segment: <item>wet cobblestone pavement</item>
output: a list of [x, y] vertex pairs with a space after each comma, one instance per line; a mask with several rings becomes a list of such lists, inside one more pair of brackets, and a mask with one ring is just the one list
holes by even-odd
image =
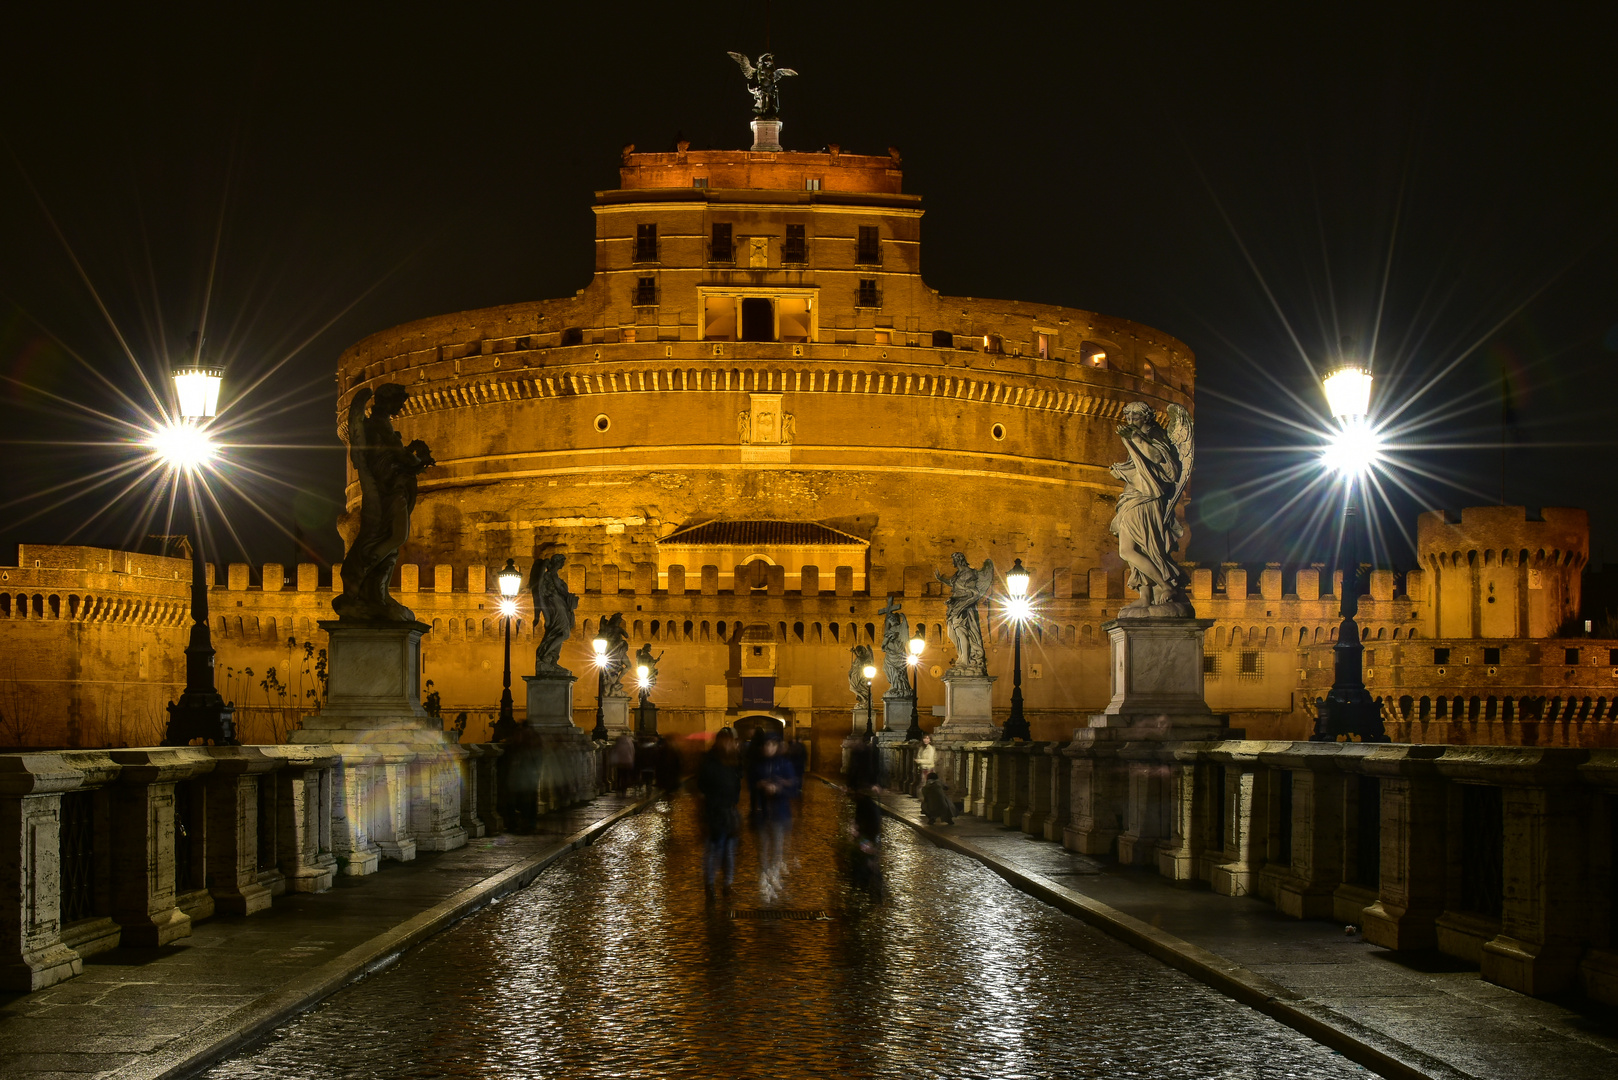
[[[878, 906], [846, 886], [838, 856], [848, 817], [841, 795], [811, 781], [793, 836], [785, 888], [772, 905], [761, 900], [750, 838], [744, 842], [731, 895], [706, 903], [700, 876], [702, 845], [694, 797], [684, 796], [624, 822], [597, 844], [568, 856], [535, 882], [330, 998], [245, 1053], [209, 1070], [207, 1077], [635, 1077], [995, 1077], [1332, 1078], [1370, 1075], [1352, 1062], [1012, 888], [970, 859], [934, 848], [894, 822], [885, 825], [887, 901]], [[825, 919], [769, 916], [824, 911]]]

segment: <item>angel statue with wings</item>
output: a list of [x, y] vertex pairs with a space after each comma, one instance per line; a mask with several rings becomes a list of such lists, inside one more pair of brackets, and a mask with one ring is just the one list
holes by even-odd
[[560, 571], [565, 564], [565, 554], [554, 554], [534, 561], [529, 584], [536, 612], [543, 616], [544, 632], [536, 651], [536, 674], [566, 672], [559, 662], [562, 647], [576, 629], [576, 610], [579, 600], [570, 590]]
[[898, 596], [890, 595], [887, 606], [877, 612], [884, 617], [882, 644], [885, 676], [889, 687], [885, 697], [914, 699], [916, 695], [911, 682], [908, 658], [909, 622]]
[[1125, 484], [1109, 529], [1119, 540], [1119, 555], [1130, 569], [1128, 584], [1139, 592], [1139, 599], [1119, 610], [1119, 617], [1189, 617], [1195, 614], [1186, 592], [1189, 577], [1170, 554], [1185, 531], [1174, 510], [1188, 483], [1194, 457], [1191, 415], [1182, 407], [1172, 403], [1166, 409], [1166, 426], [1159, 426], [1148, 404], [1137, 401], [1124, 406], [1123, 421], [1116, 429], [1128, 454], [1128, 460], [1111, 465], [1110, 472]]
[[779, 78], [798, 75], [796, 70], [776, 67], [772, 52], [761, 54], [756, 65], [744, 54], [730, 51], [729, 55], [736, 61], [750, 84], [749, 91], [754, 99], [753, 113], [761, 119], [777, 119], [779, 114]]
[[408, 540], [410, 519], [417, 497], [417, 474], [436, 463], [424, 441], [414, 439], [407, 446], [391, 422], [403, 409], [408, 397], [408, 388], [396, 383], [385, 383], [375, 390], [360, 389], [350, 401], [344, 427], [338, 432], [348, 445], [350, 461], [357, 475], [361, 492], [358, 529], [342, 561], [343, 594], [333, 599], [333, 609], [342, 621], [415, 622], [413, 611], [389, 597], [388, 584], [401, 547]]
[[866, 679], [863, 672], [865, 667], [873, 664], [874, 653], [870, 645], [861, 643], [851, 647], [851, 663], [848, 676], [850, 688], [854, 693], [856, 701], [855, 708], [868, 709], [871, 704], [871, 681]]
[[935, 578], [952, 589], [946, 608], [946, 628], [956, 652], [952, 674], [986, 676], [986, 657], [977, 605], [990, 595], [997, 574], [992, 559], [986, 559], [981, 569], [972, 567], [963, 553], [955, 552], [952, 560], [956, 572], [949, 578], [935, 572]]

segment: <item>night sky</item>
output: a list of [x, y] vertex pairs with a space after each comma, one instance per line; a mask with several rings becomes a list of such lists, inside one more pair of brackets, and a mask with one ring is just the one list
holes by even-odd
[[430, 5], [221, 5], [179, 13], [56, 4], [9, 16], [0, 81], [0, 343], [6, 468], [0, 471], [0, 562], [17, 542], [139, 543], [143, 487], [114, 506], [84, 478], [128, 456], [122, 429], [94, 413], [134, 419], [114, 388], [147, 401], [115, 327], [154, 381], [167, 378], [162, 349], [197, 326], [207, 297], [209, 343], [228, 359], [229, 395], [253, 418], [234, 457], [259, 474], [250, 494], [271, 520], [231, 497], [224, 507], [237, 534], [222, 559], [297, 561], [296, 536], [327, 560], [342, 554], [333, 525], [343, 474], [333, 415], [335, 357], [360, 336], [421, 316], [570, 294], [590, 277], [593, 191], [615, 185], [619, 148], [746, 147], [749, 98], [727, 50], [773, 52], [802, 75], [783, 86], [786, 148], [904, 153], [906, 189], [924, 195], [924, 278], [944, 293], [1065, 304], [1142, 321], [1185, 340], [1199, 356], [1193, 559], [1318, 559], [1286, 490], [1242, 500], [1242, 483], [1273, 474], [1307, 441], [1288, 424], [1319, 425], [1318, 370], [1344, 349], [1373, 356], [1379, 405], [1405, 404], [1418, 492], [1379, 512], [1392, 563], [1408, 565], [1416, 510], [1500, 501], [1503, 387], [1507, 391], [1505, 500], [1590, 509], [1595, 559], [1618, 560], [1614, 419], [1618, 417], [1618, 111], [1612, 26], [1584, 13], [1598, 5], [1188, 5], [1048, 8], [708, 3], [701, 5]]

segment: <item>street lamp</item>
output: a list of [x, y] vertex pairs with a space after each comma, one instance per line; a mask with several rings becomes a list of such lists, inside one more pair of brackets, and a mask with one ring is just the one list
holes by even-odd
[[593, 655], [592, 660], [598, 671], [598, 690], [595, 723], [591, 735], [592, 741], [604, 741], [610, 736], [604, 721], [603, 702], [608, 659], [607, 655], [608, 643], [604, 637], [598, 636], [592, 640]]
[[1022, 628], [1030, 613], [1030, 605], [1027, 595], [1030, 576], [1018, 557], [1012, 569], [1005, 575], [1010, 600], [1006, 612], [1013, 623], [1014, 635], [1014, 677], [1010, 712], [1001, 736], [1004, 741], [1031, 739], [1031, 729], [1024, 715], [1020, 660]]
[[193, 333], [188, 361], [171, 366], [171, 377], [176, 395], [178, 416], [153, 433], [147, 444], [176, 474], [176, 484], [185, 486], [192, 511], [192, 541], [191, 630], [186, 650], [186, 687], [177, 701], [168, 704], [169, 718], [162, 745], [183, 746], [198, 738], [216, 745], [236, 745], [232, 705], [225, 703], [215, 686], [215, 652], [211, 640], [205, 564], [202, 549], [201, 506], [196, 489], [197, 473], [213, 459], [217, 450], [207, 432], [207, 422], [216, 415], [223, 369], [202, 361], [200, 339]]
[[878, 669], [872, 664], [865, 664], [861, 670], [867, 686], [867, 726], [866, 735], [868, 739], [873, 738], [875, 733], [874, 728], [872, 710], [872, 684]]
[[515, 733], [514, 707], [511, 691], [511, 626], [517, 611], [516, 597], [521, 587], [522, 573], [516, 567], [513, 558], [508, 558], [506, 566], [496, 574], [500, 595], [499, 610], [505, 624], [504, 648], [503, 685], [499, 716], [495, 726], [494, 736], [497, 741], [503, 741]]
[[637, 732], [644, 734], [656, 733], [654, 725], [648, 723], [647, 713], [649, 693], [652, 687], [651, 678], [651, 669], [649, 665], [643, 663], [636, 666], [639, 701], [637, 724]]
[[1343, 567], [1340, 601], [1341, 622], [1334, 650], [1334, 684], [1318, 707], [1316, 726], [1310, 741], [1335, 741], [1341, 736], [1358, 736], [1365, 742], [1388, 742], [1378, 706], [1363, 683], [1363, 646], [1355, 617], [1358, 605], [1357, 514], [1355, 484], [1380, 458], [1380, 439], [1369, 418], [1372, 377], [1366, 367], [1346, 363], [1324, 377], [1322, 386], [1337, 426], [1322, 456], [1324, 465], [1341, 475], [1344, 484]]
[[905, 659], [911, 670], [911, 682], [913, 698], [910, 725], [905, 735], [906, 741], [920, 741], [924, 734], [919, 722], [919, 678], [921, 671], [921, 658], [925, 648], [925, 640], [921, 637], [919, 631], [908, 641], [908, 654]]

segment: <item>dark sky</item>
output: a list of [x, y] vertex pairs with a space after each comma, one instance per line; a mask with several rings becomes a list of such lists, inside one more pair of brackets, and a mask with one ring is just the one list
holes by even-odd
[[[1614, 419], [1618, 414], [1618, 98], [1613, 75], [1614, 26], [1560, 5], [1148, 5], [978, 6], [970, 18], [939, 4], [694, 5], [252, 5], [161, 12], [61, 5], [9, 18], [0, 76], [0, 362], [6, 415], [0, 541], [132, 543], [143, 487], [103, 514], [110, 488], [87, 491], [87, 477], [126, 458], [117, 430], [83, 410], [133, 417], [110, 386], [141, 396], [116, 328], [155, 381], [163, 377], [162, 341], [181, 339], [199, 322], [218, 235], [208, 332], [249, 415], [235, 459], [258, 472], [252, 499], [328, 558], [341, 555], [331, 522], [342, 479], [332, 411], [334, 358], [363, 334], [427, 314], [570, 294], [589, 278], [592, 191], [614, 185], [618, 148], [667, 149], [681, 132], [699, 148], [745, 146], [748, 98], [726, 50], [773, 51], [802, 74], [783, 90], [788, 149], [903, 150], [907, 189], [925, 196], [924, 277], [943, 292], [1067, 304], [1139, 320], [1180, 337], [1198, 353], [1199, 452], [1192, 556], [1205, 560], [1319, 557], [1286, 488], [1243, 501], [1241, 484], [1277, 473], [1321, 400], [1310, 366], [1374, 344], [1378, 403], [1407, 402], [1419, 491], [1378, 512], [1401, 564], [1416, 510], [1499, 501], [1502, 383], [1513, 395], [1504, 481], [1508, 502], [1588, 507], [1597, 554], [1618, 560]], [[227, 514], [252, 560], [296, 558], [293, 540], [252, 509], [227, 499]]]

